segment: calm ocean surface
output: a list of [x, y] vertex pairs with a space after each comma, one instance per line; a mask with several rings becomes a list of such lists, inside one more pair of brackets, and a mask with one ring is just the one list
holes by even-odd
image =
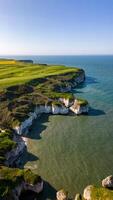
[[86, 73], [86, 82], [78, 88], [74, 90], [75, 95], [85, 98], [89, 101], [90, 105], [90, 111], [88, 116], [42, 116], [35, 121], [32, 133], [28, 134], [28, 153], [24, 156], [23, 161], [26, 167], [30, 167], [34, 171], [39, 174], [47, 181], [57, 190], [63, 188], [69, 191], [72, 196], [77, 192], [82, 192], [85, 187], [89, 184], [100, 185], [101, 179], [113, 173], [113, 56], [30, 56], [28, 57], [19, 57], [24, 58], [32, 59], [36, 62], [40, 63], [57, 64], [62, 64], [70, 66], [76, 66], [84, 69]]

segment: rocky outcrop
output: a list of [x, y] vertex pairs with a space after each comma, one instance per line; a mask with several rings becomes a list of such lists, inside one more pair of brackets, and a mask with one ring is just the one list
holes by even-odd
[[68, 108], [73, 105], [74, 101], [74, 99], [66, 98], [59, 98], [59, 101], [62, 102], [65, 106], [66, 107]]
[[57, 199], [58, 200], [68, 200], [68, 193], [66, 192], [62, 189], [63, 190], [58, 191], [56, 195]]
[[19, 200], [19, 198], [21, 194], [22, 191], [25, 190], [30, 190], [36, 193], [40, 193], [43, 189], [43, 181], [42, 180], [36, 184], [32, 185], [34, 184], [28, 184], [30, 183], [23, 182], [13, 189], [12, 192], [14, 200]]
[[[73, 86], [74, 85], [69, 83], [66, 87], [60, 87], [60, 92], [70, 92], [72, 90]], [[76, 85], [77, 85], [77, 84], [76, 83]]]
[[[113, 188], [111, 187], [109, 187], [110, 189], [103, 187], [99, 187], [91, 185], [90, 185], [86, 187], [83, 192], [83, 195], [80, 194], [76, 194], [75, 198], [74, 199], [75, 200], [113, 200]], [[68, 194], [63, 190], [59, 190], [61, 191], [58, 191], [56, 195], [57, 199], [58, 200], [68, 200], [71, 198], [68, 198]], [[110, 176], [105, 179], [103, 179], [108, 181], [110, 179], [111, 181], [112, 177], [113, 176]], [[70, 200], [73, 200], [73, 197], [72, 199]], [[111, 186], [110, 184], [109, 186]]]
[[29, 114], [29, 118], [22, 122], [20, 126], [17, 126], [13, 128], [15, 129], [17, 133], [21, 135], [22, 133], [26, 134], [28, 133], [28, 129], [32, 124], [34, 119], [36, 119], [39, 114], [44, 113], [49, 113], [54, 115], [59, 114], [68, 114], [69, 112], [69, 110], [78, 115], [78, 114], [82, 114], [83, 112], [83, 114], [88, 113], [89, 108], [88, 105], [89, 104], [84, 105], [80, 105], [77, 99], [71, 100], [69, 98], [65, 99], [67, 98], [59, 98], [59, 102], [63, 103], [65, 105], [60, 104], [42, 105], [36, 106], [36, 109], [35, 107], [34, 112], [30, 113]]
[[43, 189], [43, 181], [41, 177], [37, 174], [34, 174], [31, 170], [27, 169], [10, 168], [5, 166], [1, 166], [0, 169], [0, 199], [4, 199], [4, 200], [8, 199], [9, 200], [19, 200], [20, 196], [23, 191], [28, 190], [32, 191], [36, 193], [40, 193]]
[[83, 198], [81, 199], [88, 200], [113, 200], [113, 190], [110, 189], [110, 190], [106, 188], [102, 187], [98, 187], [91, 185], [89, 186], [87, 186], [84, 191], [83, 196]]
[[5, 159], [6, 157], [5, 164], [5, 165], [10, 167], [18, 165], [16, 164], [19, 163], [19, 159], [23, 153], [26, 147], [25, 141], [19, 136], [16, 134], [14, 134], [13, 141], [15, 141], [17, 145], [16, 144], [16, 148], [13, 149], [7, 153], [6, 152]]
[[74, 105], [70, 107], [70, 110], [74, 113], [78, 115], [83, 114], [87, 114], [89, 109], [88, 106], [84, 106], [76, 105], [77, 106]]
[[62, 106], [52, 105], [52, 114], [67, 114], [69, 112], [68, 108], [67, 108], [64, 106]]
[[20, 126], [18, 126], [14, 127], [15, 131], [19, 134], [21, 135], [24, 131], [24, 134], [27, 134], [28, 133], [28, 129], [32, 124], [33, 120], [37, 118], [38, 115], [43, 113], [58, 114], [67, 114], [69, 111], [69, 109], [62, 105], [56, 105], [52, 104], [51, 106], [43, 105], [37, 106], [34, 111], [33, 113], [29, 113], [29, 118], [27, 119], [23, 122], [22, 122]]
[[79, 104], [77, 99], [75, 99], [73, 104], [72, 107], [71, 105], [69, 109], [73, 112], [78, 115], [84, 113], [82, 114], [88, 113], [89, 108], [88, 104], [84, 105], [81, 105]]
[[76, 194], [75, 199], [73, 200], [82, 200], [82, 198], [80, 194]]
[[81, 73], [79, 73], [78, 77], [75, 78], [75, 81], [76, 85], [81, 83], [84, 82], [85, 78], [85, 73], [82, 69]]
[[113, 176], [111, 175], [102, 180], [102, 186], [106, 188], [112, 188], [113, 190]]
[[33, 120], [36, 119], [37, 115], [35, 111], [34, 113], [29, 113], [29, 118], [28, 118], [24, 121], [22, 122], [20, 126], [18, 126], [14, 127], [14, 128], [18, 135], [19, 134], [20, 135], [24, 132], [26, 135], [28, 133], [28, 129], [32, 124]]
[[91, 200], [91, 192], [93, 188], [93, 187], [94, 186], [91, 185], [87, 186], [84, 190], [83, 194], [83, 198], [86, 200]]
[[77, 77], [72, 79], [71, 81], [67, 81], [67, 83], [65, 87], [60, 87], [60, 91], [63, 92], [68, 92], [72, 90], [74, 88], [79, 84], [83, 82], [84, 82], [85, 78], [85, 73], [82, 69], [81, 72], [79, 72]]

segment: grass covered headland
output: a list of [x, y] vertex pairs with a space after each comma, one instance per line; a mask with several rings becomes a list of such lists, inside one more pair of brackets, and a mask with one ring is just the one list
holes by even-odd
[[[42, 78], [46, 78], [50, 76], [61, 75], [74, 72], [74, 75], [77, 75], [77, 72], [80, 72], [80, 69], [76, 68], [67, 67], [63, 66], [52, 65], [42, 64], [33, 64], [29, 62], [20, 61], [12, 60], [0, 60], [0, 88], [5, 88], [11, 86], [23, 84], [25, 84], [31, 81], [31, 82], [37, 85], [40, 83], [40, 79]], [[68, 80], [70, 76], [67, 76], [67, 78]], [[63, 82], [63, 78], [62, 76], [62, 80]], [[66, 80], [65, 77], [64, 80]], [[55, 82], [55, 77], [54, 80]], [[39, 78], [39, 83], [38, 81]], [[41, 82], [43, 82], [42, 80]], [[33, 82], [32, 81], [33, 79]]]
[[[0, 60], [0, 116], [0, 125], [7, 128], [11, 127], [11, 128], [28, 118], [30, 112], [34, 111], [35, 105], [52, 104], [50, 103], [58, 104], [62, 104], [58, 102], [59, 97], [73, 99], [73, 94], [69, 92], [65, 92], [66, 88], [73, 87], [74, 81], [78, 77], [85, 72], [81, 69], [63, 66], [50, 65], [42, 64], [32, 64], [30, 61], [28, 62], [12, 60]], [[80, 100], [80, 104], [86, 105], [87, 101], [83, 100]]]

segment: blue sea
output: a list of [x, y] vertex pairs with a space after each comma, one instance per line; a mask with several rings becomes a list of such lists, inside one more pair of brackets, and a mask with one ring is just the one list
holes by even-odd
[[[100, 185], [102, 179], [111, 174], [113, 174], [113, 56], [30, 56], [24, 57], [20, 56], [14, 58], [27, 59], [33, 59], [37, 63], [57, 64], [83, 68], [86, 74], [86, 81], [73, 91], [76, 96], [85, 98], [89, 101], [90, 109], [88, 116], [47, 116], [43, 115], [35, 121], [32, 132], [28, 136], [28, 153], [24, 154], [23, 163], [26, 168], [31, 168], [36, 173], [38, 173], [52, 186], [50, 187], [57, 190], [63, 188], [69, 192], [70, 196], [74, 196], [78, 192], [82, 193], [84, 188], [89, 184]], [[47, 198], [51, 198], [51, 194], [50, 196]], [[50, 191], [52, 194], [52, 189]]]

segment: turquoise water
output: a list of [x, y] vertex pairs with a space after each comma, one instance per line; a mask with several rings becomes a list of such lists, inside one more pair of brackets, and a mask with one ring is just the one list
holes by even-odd
[[47, 181], [57, 190], [63, 188], [69, 191], [72, 197], [77, 192], [82, 192], [85, 186], [89, 184], [94, 184], [99, 186], [101, 179], [113, 173], [113, 56], [33, 56], [28, 58], [34, 59], [35, 62], [54, 64], [63, 64], [71, 66], [76, 66], [80, 67], [84, 69], [86, 73], [86, 82], [73, 91], [76, 96], [80, 96], [85, 98], [89, 101], [90, 105], [90, 111], [88, 116], [42, 116], [35, 121], [32, 132], [28, 136], [28, 153], [25, 154], [23, 159], [24, 161], [25, 167], [30, 167], [34, 171], [39, 174]]

